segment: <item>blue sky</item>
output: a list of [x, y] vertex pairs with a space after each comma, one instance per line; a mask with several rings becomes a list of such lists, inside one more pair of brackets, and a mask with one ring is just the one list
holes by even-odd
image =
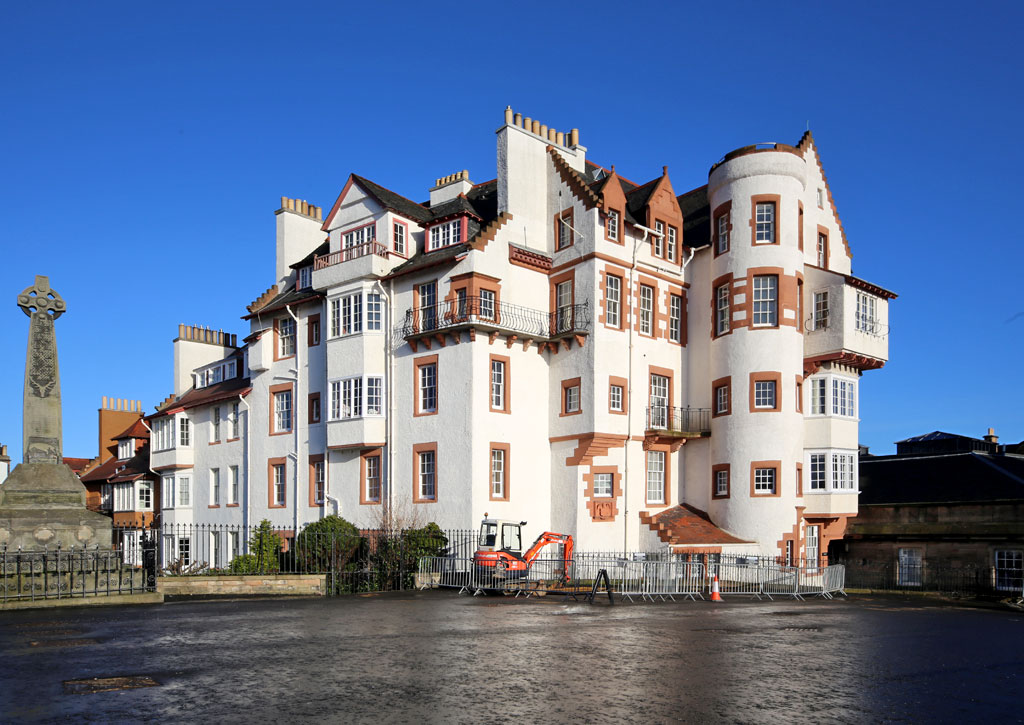
[[467, 167], [476, 182], [495, 177], [494, 136], [506, 105], [560, 129], [579, 128], [590, 158], [640, 182], [655, 177], [666, 163], [677, 193], [706, 183], [708, 167], [732, 148], [759, 142], [795, 143], [810, 123], [854, 254], [854, 273], [901, 294], [891, 308], [890, 364], [863, 378], [861, 441], [885, 453], [895, 440], [936, 429], [979, 435], [992, 425], [1005, 441], [1024, 439], [1016, 371], [1024, 352], [1024, 307], [1019, 290], [1024, 246], [1012, 212], [1021, 202], [1022, 55], [1016, 51], [1024, 10], [1012, 3], [864, 3], [840, 12], [827, 4], [659, 3], [629, 3], [301, 3], [15, 3], [6, 8], [0, 30], [2, 108], [0, 112], [0, 317], [8, 355], [0, 359], [0, 440], [21, 460], [21, 397], [27, 324], [14, 298], [42, 272], [70, 306], [57, 325], [64, 405], [65, 455], [96, 455], [96, 412], [102, 395], [142, 400], [148, 411], [172, 390], [172, 341], [182, 321], [245, 334], [244, 307], [274, 281], [274, 214], [281, 196], [299, 197], [329, 209], [352, 170], [419, 201], [435, 178]]

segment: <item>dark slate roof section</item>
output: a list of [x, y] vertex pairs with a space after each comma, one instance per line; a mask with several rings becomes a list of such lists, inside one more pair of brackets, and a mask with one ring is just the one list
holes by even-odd
[[324, 255], [328, 253], [330, 248], [329, 241], [325, 241], [315, 249], [308, 255], [301, 260], [289, 266], [292, 269], [298, 269], [312, 265], [316, 257]]
[[353, 174], [353, 178], [365, 191], [373, 196], [383, 206], [392, 210], [405, 217], [421, 222], [428, 222], [432, 217], [431, 212], [425, 207], [383, 187], [363, 177]]
[[147, 421], [173, 410], [188, 409], [225, 399], [236, 398], [240, 395], [246, 395], [251, 391], [250, 378], [233, 378], [199, 389], [191, 389], [179, 398], [164, 405], [155, 413], [147, 417]]
[[440, 221], [457, 215], [468, 214], [479, 216], [473, 206], [465, 196], [461, 195], [441, 203], [430, 209], [434, 221]]
[[1024, 500], [1024, 456], [971, 452], [929, 456], [881, 456], [859, 459], [860, 505], [943, 504], [954, 503], [976, 503]]
[[683, 245], [693, 248], [701, 248], [710, 244], [711, 227], [709, 202], [707, 196], [707, 186], [705, 185], [676, 197], [684, 218], [683, 231]]
[[497, 179], [474, 186], [466, 196], [475, 213], [481, 219], [483, 227], [498, 217], [497, 200]]
[[394, 269], [383, 279], [390, 279], [434, 267], [456, 263], [455, 257], [460, 254], [467, 253], [470, 249], [469, 244], [464, 243], [425, 253], [419, 253]]
[[258, 316], [264, 316], [282, 310], [287, 306], [321, 299], [325, 297], [324, 293], [311, 288], [299, 290], [290, 288], [285, 291], [280, 293], [264, 306], [254, 312], [242, 317], [243, 320], [248, 320]]

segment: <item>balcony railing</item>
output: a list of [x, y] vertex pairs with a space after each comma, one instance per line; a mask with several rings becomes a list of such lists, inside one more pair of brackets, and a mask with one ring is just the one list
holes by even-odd
[[[883, 338], [888, 337], [889, 329], [888, 325], [883, 324], [876, 319], [868, 318], [855, 319], [853, 331], [874, 337]], [[805, 332], [810, 333], [825, 331], [833, 327], [830, 318], [827, 316], [817, 319], [812, 316], [807, 319], [804, 324]]]
[[317, 270], [370, 255], [375, 255], [386, 259], [389, 255], [389, 250], [387, 246], [376, 241], [372, 241], [345, 248], [339, 251], [315, 257], [313, 270]]
[[552, 313], [480, 297], [466, 297], [461, 299], [445, 300], [434, 305], [408, 309], [400, 332], [403, 338], [456, 328], [472, 327], [516, 333], [534, 339], [546, 339], [559, 337], [564, 335], [589, 333], [591, 326], [589, 302], [561, 307]]
[[711, 410], [707, 408], [660, 406], [647, 407], [647, 421], [646, 430], [651, 431], [663, 431], [675, 435], [705, 435], [711, 432]]

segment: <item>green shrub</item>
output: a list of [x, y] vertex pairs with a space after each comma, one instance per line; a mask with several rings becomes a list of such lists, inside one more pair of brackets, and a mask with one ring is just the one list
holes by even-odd
[[282, 539], [269, 520], [263, 519], [253, 533], [248, 545], [250, 553], [236, 557], [231, 563], [231, 571], [238, 573], [257, 574], [274, 573], [280, 571], [280, 555], [282, 547]]

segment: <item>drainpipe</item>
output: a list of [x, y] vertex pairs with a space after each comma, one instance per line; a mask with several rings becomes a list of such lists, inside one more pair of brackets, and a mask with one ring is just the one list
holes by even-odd
[[[152, 430], [145, 420], [145, 415], [139, 419], [150, 435], [150, 440], [149, 457], [147, 461], [147, 469], [155, 476], [155, 483], [162, 483], [162, 476], [150, 466], [152, 456], [154, 439]], [[161, 487], [160, 513], [159, 517], [162, 523], [162, 510], [163, 492]], [[154, 522], [157, 518], [156, 509], [156, 500], [153, 501], [154, 515]], [[112, 503], [112, 512], [113, 510], [113, 500]], [[154, 498], [155, 500], [155, 491]], [[113, 497], [113, 489], [112, 494]]]
[[388, 291], [385, 291], [379, 278], [374, 284], [386, 301], [386, 319], [384, 327], [385, 337], [385, 378], [386, 414], [385, 444], [387, 459], [387, 477], [386, 508], [385, 519], [390, 522], [392, 513], [393, 465], [393, 422], [394, 418], [392, 405], [393, 395], [393, 381], [392, 326], [393, 280], [389, 279]]
[[[629, 493], [629, 445], [631, 441], [631, 428], [630, 421], [632, 413], [627, 418], [627, 437], [624, 443], [624, 461], [623, 488], [624, 506], [625, 510], [623, 535], [624, 539], [623, 552], [628, 551]], [[663, 236], [656, 231], [641, 225], [634, 226], [643, 232], [643, 237], [635, 241], [633, 249], [632, 260], [629, 276], [629, 299], [631, 300], [635, 297], [634, 288], [634, 277], [637, 260], [637, 254], [639, 246], [644, 243], [651, 234], [658, 236]], [[635, 408], [633, 396], [633, 379], [632, 374], [633, 364], [634, 330], [637, 322], [633, 318], [630, 325], [628, 340], [627, 400], [631, 410]]]
[[293, 428], [294, 451], [288, 455], [294, 459], [294, 492], [293, 537], [297, 536], [299, 531], [298, 521], [299, 501], [299, 431], [302, 420], [298, 414], [300, 395], [301, 372], [299, 322], [298, 317], [292, 310], [291, 305], [287, 305], [285, 309], [295, 324], [295, 373], [294, 400], [292, 410], [295, 420]]
[[251, 523], [251, 446], [250, 425], [251, 409], [243, 395], [239, 394], [239, 400], [241, 404], [245, 406], [246, 411], [245, 446], [245, 492], [246, 502], [244, 512], [245, 513], [243, 527], [247, 530]]

